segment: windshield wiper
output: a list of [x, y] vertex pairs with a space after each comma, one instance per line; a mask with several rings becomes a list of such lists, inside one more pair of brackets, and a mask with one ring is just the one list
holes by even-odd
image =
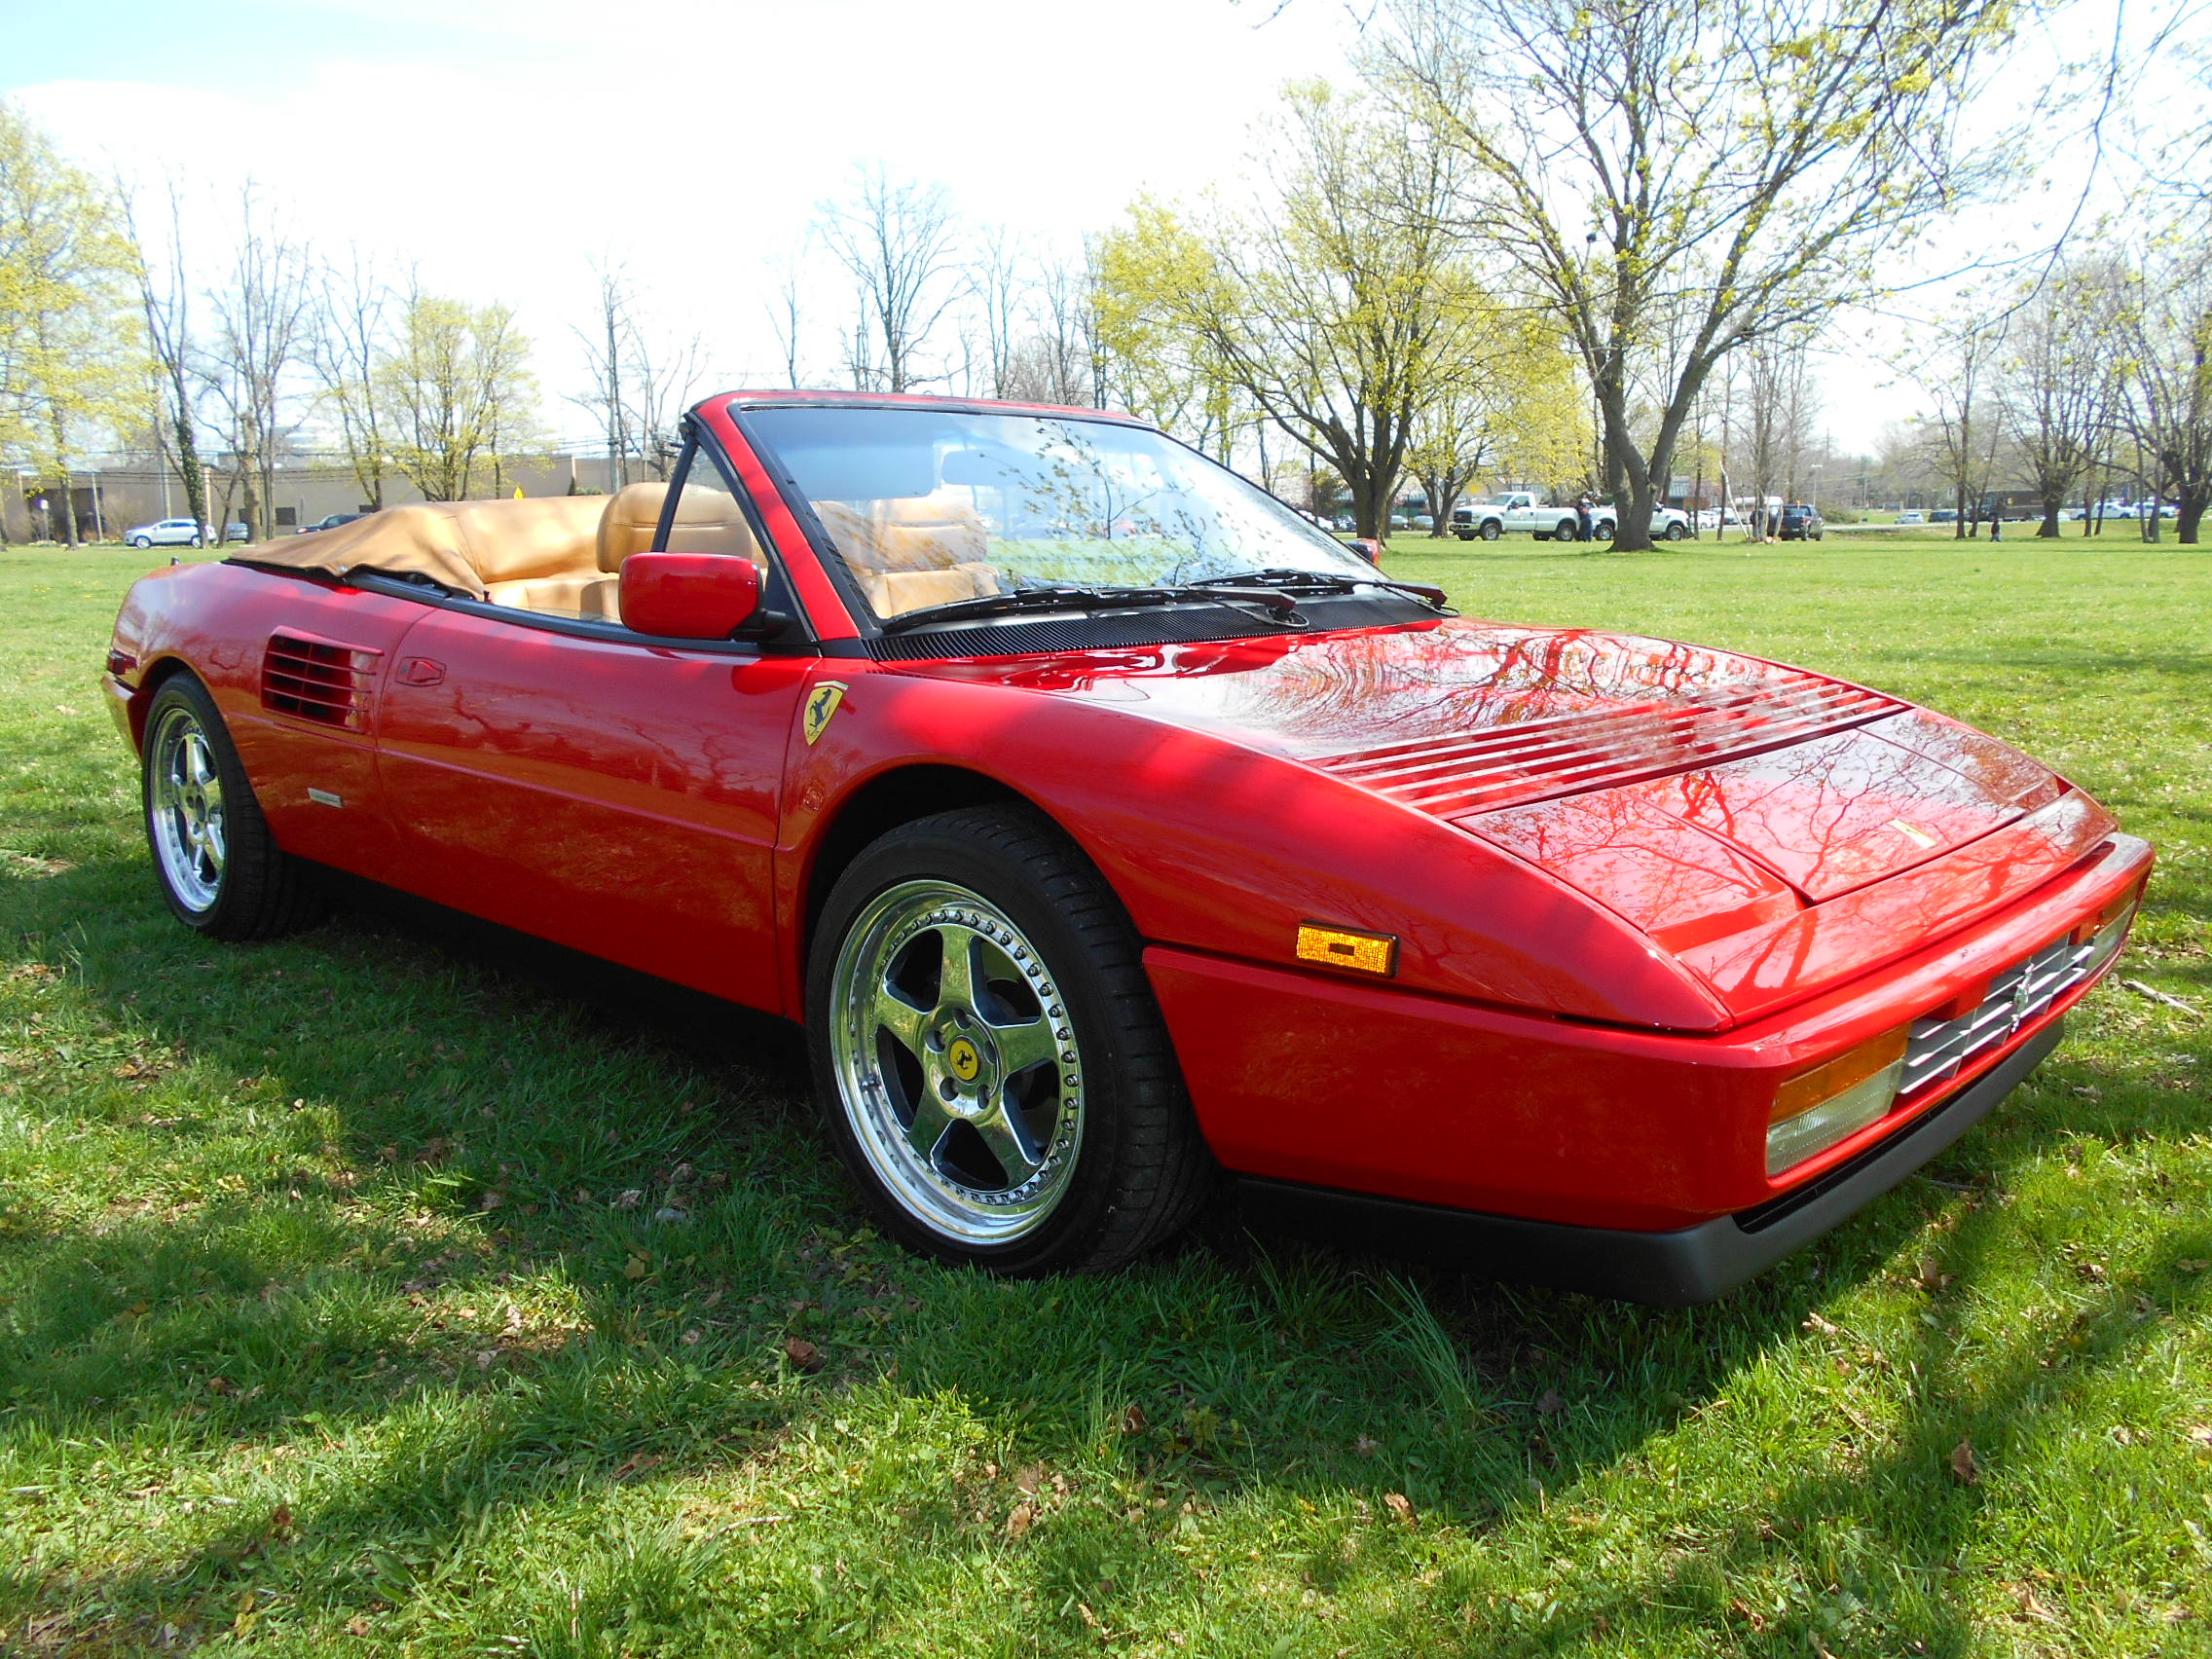
[[1394, 580], [1381, 575], [1366, 576], [1285, 568], [1270, 568], [1208, 578], [1195, 587], [1235, 588], [1249, 584], [1286, 591], [1302, 586], [1310, 592], [1348, 592], [1370, 586], [1400, 592], [1431, 606], [1440, 612], [1453, 614], [1444, 590], [1430, 585]]
[[1196, 599], [1209, 599], [1235, 605], [1256, 605], [1292, 625], [1304, 625], [1294, 599], [1278, 591], [1247, 588], [1240, 582], [1221, 592], [1214, 591], [1221, 584], [1203, 582], [1161, 586], [1105, 588], [1068, 584], [1035, 587], [961, 600], [901, 613], [880, 623], [882, 632], [895, 633], [937, 623], [1036, 609], [1100, 610], [1173, 604]]

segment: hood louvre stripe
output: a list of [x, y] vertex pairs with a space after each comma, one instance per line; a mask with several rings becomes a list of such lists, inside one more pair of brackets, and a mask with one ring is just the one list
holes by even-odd
[[1309, 765], [1406, 805], [1440, 817], [1454, 817], [1633, 783], [1799, 742], [1900, 712], [1908, 706], [1887, 695], [1810, 676], [1782, 683], [1718, 687], [1595, 713], [1580, 712], [1424, 742], [1397, 744], [1314, 758]]

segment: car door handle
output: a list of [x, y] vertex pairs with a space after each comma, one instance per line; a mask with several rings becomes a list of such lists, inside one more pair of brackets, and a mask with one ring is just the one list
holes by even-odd
[[425, 657], [410, 657], [402, 660], [396, 673], [399, 682], [413, 686], [430, 686], [442, 682], [446, 672], [443, 664]]

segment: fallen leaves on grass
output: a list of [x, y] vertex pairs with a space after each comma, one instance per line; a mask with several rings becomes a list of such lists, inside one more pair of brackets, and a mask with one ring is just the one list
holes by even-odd
[[1566, 1410], [1566, 1401], [1556, 1390], [1548, 1389], [1536, 1400], [1534, 1408], [1538, 1416], [1547, 1418], [1557, 1416]]
[[1006, 1526], [1007, 1535], [1013, 1539], [1019, 1539], [1031, 1529], [1038, 1517], [1039, 1511], [1037, 1504], [1026, 1499], [1014, 1505], [1010, 1513]]
[[1970, 1439], [1963, 1438], [1949, 1455], [1948, 1465], [1953, 1478], [1966, 1487], [1979, 1484], [1981, 1473], [1975, 1453]]
[[1385, 1506], [1398, 1521], [1411, 1529], [1419, 1524], [1413, 1504], [1405, 1494], [1394, 1492], [1383, 1493], [1382, 1500]]
[[785, 1341], [784, 1351], [789, 1361], [795, 1369], [808, 1374], [818, 1373], [826, 1363], [823, 1353], [816, 1345], [805, 1339], [793, 1336]]

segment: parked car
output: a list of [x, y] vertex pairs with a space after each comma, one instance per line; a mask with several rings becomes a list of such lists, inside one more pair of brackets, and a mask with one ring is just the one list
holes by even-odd
[[189, 517], [165, 519], [127, 530], [123, 538], [130, 545], [141, 548], [156, 546], [203, 546], [214, 539], [211, 528]]
[[212, 939], [262, 939], [313, 917], [319, 866], [336, 866], [805, 1025], [824, 1135], [889, 1234], [931, 1256], [1007, 1273], [1108, 1269], [1176, 1232], [1233, 1177], [1252, 1216], [1368, 1217], [1378, 1238], [1451, 1235], [1482, 1269], [1663, 1303], [1714, 1297], [1851, 1214], [1962, 1135], [2059, 1042], [2063, 1016], [2121, 949], [2153, 855], [2079, 788], [1996, 740], [1885, 693], [1714, 647], [1458, 618], [1436, 588], [1392, 579], [1237, 477], [1140, 422], [1095, 411], [795, 392], [718, 395], [691, 412], [673, 479], [596, 498], [424, 504], [147, 576], [129, 592], [109, 645], [104, 692], [143, 769], [143, 819], [163, 901], [182, 924]]
[[242, 543], [250, 541], [252, 537], [251, 525], [245, 521], [230, 521], [224, 528], [223, 539], [225, 543]]
[[1932, 525], [1949, 525], [1958, 523], [1959, 516], [1956, 509], [1948, 508], [1932, 509], [1928, 516], [1928, 522]]
[[[1494, 540], [1506, 533], [1529, 533], [1536, 539], [1576, 540], [1579, 529], [1576, 506], [1571, 503], [1549, 503], [1539, 493], [1511, 491], [1495, 500], [1454, 511], [1453, 528], [1458, 538]], [[1684, 540], [1689, 533], [1688, 516], [1676, 508], [1655, 507], [1650, 531], [1655, 539]], [[1614, 537], [1617, 514], [1612, 503], [1596, 504], [1592, 512], [1592, 535], [1594, 539], [1610, 540]]]
[[1927, 523], [1927, 517], [1924, 512], [1916, 510], [1908, 510], [1899, 512], [1895, 522], [1899, 525], [1921, 525]]
[[299, 534], [312, 534], [319, 531], [337, 528], [343, 525], [354, 522], [368, 515], [356, 512], [335, 512], [302, 529]]
[[1822, 540], [1825, 534], [1825, 521], [1814, 503], [1791, 502], [1784, 504], [1780, 515], [1777, 534], [1779, 539]]

